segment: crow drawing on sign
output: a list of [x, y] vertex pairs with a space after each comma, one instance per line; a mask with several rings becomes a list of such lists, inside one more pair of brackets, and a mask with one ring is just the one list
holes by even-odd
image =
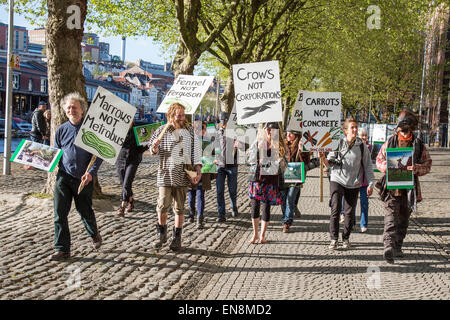
[[245, 107], [243, 108], [246, 112], [243, 114], [242, 119], [245, 119], [254, 115], [260, 112], [262, 112], [266, 110], [271, 108], [270, 106], [276, 103], [278, 101], [268, 101], [266, 102], [260, 106], [254, 107]]

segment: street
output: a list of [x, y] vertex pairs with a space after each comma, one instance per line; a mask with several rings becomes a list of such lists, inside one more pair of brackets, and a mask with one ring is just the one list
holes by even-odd
[[[178, 253], [170, 252], [168, 245], [157, 251], [151, 247], [156, 237], [156, 216], [155, 207], [157, 196], [155, 159], [145, 154], [134, 184], [136, 206], [134, 211], [119, 219], [115, 213], [119, 203], [120, 186], [114, 167], [104, 162], [98, 177], [106, 198], [94, 201], [97, 222], [104, 241], [99, 251], [94, 250], [78, 215], [73, 208], [69, 218], [72, 240], [72, 258], [66, 262], [48, 262], [48, 258], [53, 252], [53, 199], [42, 199], [29, 196], [34, 192], [41, 192], [47, 176], [45, 172], [34, 170], [27, 171], [13, 162], [11, 176], [1, 176], [0, 183], [2, 211], [0, 217], [0, 299], [102, 299], [217, 300], [288, 300], [421, 299], [450, 300], [449, 259], [450, 209], [449, 205], [450, 171], [450, 150], [431, 151], [433, 164], [431, 173], [421, 178], [424, 201], [419, 204], [419, 210], [411, 219], [404, 246], [405, 257], [396, 259], [395, 264], [387, 264], [382, 257], [383, 246], [382, 241], [384, 208], [376, 193], [369, 200], [369, 226], [366, 234], [359, 232], [359, 217], [350, 239], [352, 246], [349, 250], [330, 251], [328, 228], [330, 211], [328, 181], [324, 179], [324, 201], [319, 203], [319, 170], [315, 169], [309, 172], [300, 199], [301, 218], [295, 217], [290, 233], [282, 233], [280, 207], [273, 208], [266, 244], [249, 244], [252, 232], [245, 166], [240, 166], [238, 197], [240, 214], [237, 218], [228, 217], [225, 224], [215, 222], [216, 210], [215, 184], [206, 195], [206, 229], [200, 230], [185, 220], [182, 239], [182, 250]], [[169, 243], [172, 233], [173, 217], [169, 214]], [[230, 213], [229, 198], [226, 192], [227, 209]]]

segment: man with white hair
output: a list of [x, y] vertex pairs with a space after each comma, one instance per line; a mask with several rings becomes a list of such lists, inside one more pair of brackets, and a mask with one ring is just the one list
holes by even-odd
[[[102, 245], [102, 239], [98, 231], [96, 220], [92, 207], [93, 179], [103, 161], [98, 157], [91, 169], [87, 173], [86, 170], [92, 157], [90, 153], [78, 147], [74, 143], [87, 109], [87, 104], [85, 99], [78, 93], [70, 93], [63, 98], [61, 104], [69, 120], [61, 125], [56, 131], [55, 136], [55, 147], [63, 150], [62, 156], [59, 162], [59, 168], [54, 189], [54, 223], [55, 237], [54, 242], [56, 253], [51, 256], [50, 260], [55, 261], [60, 261], [70, 258], [70, 234], [68, 222], [68, 214], [71, 208], [72, 199], [74, 199], [76, 208], [86, 229], [88, 234], [92, 239], [94, 248], [97, 249]], [[80, 184], [84, 185], [83, 189], [78, 195], [78, 189]]]

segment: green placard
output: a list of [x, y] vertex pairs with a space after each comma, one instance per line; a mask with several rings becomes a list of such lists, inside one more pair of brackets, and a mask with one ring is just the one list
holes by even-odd
[[304, 183], [305, 181], [305, 175], [304, 162], [288, 162], [288, 164], [286, 168], [284, 173], [284, 177], [285, 183]]
[[145, 146], [150, 144], [150, 140], [153, 133], [157, 128], [161, 126], [164, 122], [160, 123], [155, 123], [138, 126], [133, 127], [133, 129], [137, 145], [140, 146]]
[[413, 165], [413, 150], [412, 146], [407, 148], [386, 148], [386, 189], [414, 189], [414, 176], [412, 171], [406, 168]]
[[10, 160], [11, 161], [33, 167], [50, 172], [53, 172], [57, 165], [63, 153], [62, 149], [59, 149], [46, 145], [22, 139], [19, 145], [16, 149]]

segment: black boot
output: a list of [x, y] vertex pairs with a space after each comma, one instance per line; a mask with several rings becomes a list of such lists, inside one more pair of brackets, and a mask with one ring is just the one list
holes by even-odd
[[155, 243], [154, 244], [154, 248], [158, 249], [162, 247], [163, 244], [167, 242], [167, 225], [164, 226], [157, 224], [157, 227], [158, 237]]
[[197, 218], [196, 225], [197, 229], [203, 229], [204, 227], [203, 216], [197, 216]]
[[172, 241], [170, 245], [170, 249], [174, 251], [176, 251], [180, 249], [181, 247], [181, 238], [182, 228], [175, 228], [174, 226], [173, 231], [173, 237]]

